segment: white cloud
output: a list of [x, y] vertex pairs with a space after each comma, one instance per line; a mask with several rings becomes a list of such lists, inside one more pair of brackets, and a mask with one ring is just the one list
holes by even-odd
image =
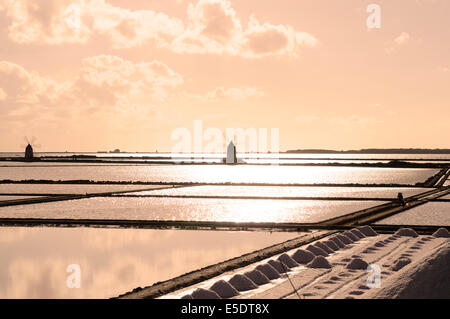
[[169, 46], [177, 53], [202, 53], [227, 54], [252, 58], [256, 58], [274, 55], [282, 55], [297, 56], [301, 47], [315, 47], [319, 41], [308, 33], [295, 31], [293, 27], [286, 25], [274, 25], [266, 22], [261, 24], [255, 17], [251, 16], [247, 28], [243, 28], [237, 15], [230, 2], [226, 0], [200, 0], [195, 6], [191, 4], [188, 9], [188, 25], [183, 34], [176, 38]]
[[278, 55], [298, 56], [301, 48], [317, 46], [318, 41], [315, 37], [305, 32], [296, 31], [292, 26], [280, 24], [276, 25], [266, 22], [261, 22], [251, 15], [247, 28], [244, 28], [236, 12], [232, 7], [229, 0], [200, 0], [195, 4], [188, 4], [186, 24], [180, 19], [150, 10], [130, 10], [111, 5], [104, 0], [38, 0], [34, 1], [18, 0], [0, 0], [4, 7], [10, 20], [9, 35], [12, 40], [19, 43], [43, 43], [50, 44], [73, 43], [86, 43], [95, 33], [109, 38], [113, 47], [117, 49], [131, 48], [153, 42], [158, 48], [166, 48], [178, 53], [201, 54], [226, 54], [251, 58]]
[[24, 116], [23, 112], [31, 111], [30, 106], [37, 108], [53, 109], [56, 115], [61, 110], [72, 111], [76, 109], [80, 111], [87, 110], [91, 112], [103, 110], [129, 113], [145, 111], [164, 100], [175, 88], [183, 84], [183, 77], [171, 69], [166, 65], [158, 61], [135, 63], [115, 56], [102, 55], [83, 59], [78, 76], [63, 82], [57, 82], [49, 78], [40, 75], [36, 72], [26, 70], [22, 66], [6, 61], [0, 62], [0, 85], [5, 97], [0, 103], [8, 113]]
[[391, 54], [395, 52], [400, 46], [403, 46], [410, 42], [412, 38], [411, 37], [408, 33], [404, 32], [403, 32], [392, 41], [389, 41], [386, 46], [385, 51], [387, 54]]
[[243, 89], [237, 88], [229, 88], [219, 87], [212, 91], [207, 93], [204, 97], [204, 99], [209, 100], [224, 99], [239, 100], [243, 100], [248, 98], [263, 97], [265, 93], [261, 89], [257, 88], [247, 88]]
[[402, 45], [407, 43], [410, 39], [410, 35], [408, 33], [404, 32], [402, 32], [399, 36], [394, 39], [394, 42], [399, 45]]

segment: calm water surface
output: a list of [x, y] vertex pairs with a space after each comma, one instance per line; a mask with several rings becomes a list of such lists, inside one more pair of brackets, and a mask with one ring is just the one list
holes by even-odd
[[382, 183], [413, 184], [424, 181], [439, 171], [435, 169], [405, 169], [383, 168], [339, 167], [276, 166], [240, 165], [235, 166], [217, 165], [191, 165], [187, 166], [165, 165], [156, 165], [154, 166], [100, 166], [96, 167], [88, 166], [75, 167], [71, 166], [67, 167], [62, 166], [56, 167], [0, 167], [0, 180], [26, 180], [30, 179], [39, 180], [75, 180], [112, 181], [176, 182], [189, 182], [222, 183], [228, 182], [239, 183], [278, 183], [282, 184], [303, 183], [307, 184], [328, 183]]
[[17, 218], [105, 219], [157, 220], [208, 221], [255, 222], [316, 222], [382, 204], [382, 201], [342, 201], [308, 200], [270, 200], [224, 199], [172, 198], [140, 198], [118, 197], [113, 198], [104, 197], [95, 198], [4, 207], [0, 207], [0, 217]]
[[[148, 286], [158, 281], [170, 279], [188, 272], [299, 236], [299, 233], [237, 232], [215, 231], [162, 230], [84, 228], [11, 228], [0, 228], [0, 298], [105, 298], [114, 297], [138, 287]], [[70, 264], [79, 264], [81, 272], [81, 287], [69, 289], [66, 283], [69, 273], [65, 271]]]

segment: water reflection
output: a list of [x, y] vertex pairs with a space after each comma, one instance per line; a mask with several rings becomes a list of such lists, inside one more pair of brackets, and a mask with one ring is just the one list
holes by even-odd
[[102, 219], [158, 220], [209, 221], [254, 222], [316, 222], [382, 204], [383, 201], [353, 201], [317, 200], [263, 200], [196, 198], [138, 198], [120, 197], [110, 198], [93, 198], [76, 200], [4, 207], [0, 207], [0, 217], [19, 218], [37, 218]]
[[104, 166], [94, 167], [90, 166], [70, 167], [0, 167], [0, 179], [21, 180], [33, 179], [38, 180], [78, 180], [81, 176], [83, 180], [106, 181], [186, 182], [222, 183], [226, 182], [241, 183], [279, 183], [283, 184], [302, 183], [388, 183], [411, 184], [424, 181], [439, 170], [433, 169], [410, 169], [347, 167], [317, 167], [295, 166], [277, 166], [239, 165], [235, 166], [217, 165], [156, 165], [152, 166]]
[[[168, 279], [196, 269], [296, 237], [298, 233], [236, 232], [214, 231], [161, 230], [70, 228], [0, 228], [0, 294], [0, 298], [102, 298], [116, 296], [139, 286], [146, 286], [159, 281]], [[69, 289], [65, 283], [69, 274], [66, 269], [69, 264], [78, 264], [81, 268], [81, 288]]]

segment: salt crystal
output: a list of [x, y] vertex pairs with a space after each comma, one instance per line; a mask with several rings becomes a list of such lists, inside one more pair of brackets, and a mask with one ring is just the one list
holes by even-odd
[[409, 228], [402, 228], [396, 231], [395, 235], [400, 236], [417, 237], [418, 237], [418, 235], [413, 229]]
[[218, 294], [210, 290], [205, 289], [201, 288], [197, 288], [192, 294], [193, 299], [221, 299]]
[[438, 237], [443, 238], [449, 238], [450, 236], [450, 232], [445, 228], [440, 228], [431, 236], [435, 237], [440, 238]]
[[249, 278], [244, 275], [240, 274], [236, 274], [236, 275], [232, 277], [229, 281], [230, 284], [239, 291], [245, 291], [255, 289], [257, 288], [256, 284], [249, 279]]
[[222, 298], [230, 298], [238, 295], [239, 293], [234, 287], [227, 282], [223, 280], [218, 280], [220, 281], [215, 282], [209, 289], [215, 292]]
[[268, 277], [271, 280], [275, 279], [280, 278], [280, 275], [277, 270], [270, 265], [266, 263], [266, 264], [257, 265], [256, 270], [258, 270]]
[[307, 267], [312, 268], [331, 268], [331, 266], [326, 258], [322, 256], [316, 256], [311, 262], [307, 264]]
[[349, 269], [361, 269], [366, 270], [368, 266], [368, 263], [363, 260], [364, 259], [358, 258], [353, 258], [350, 262], [350, 263], [346, 265], [346, 268]]
[[310, 262], [314, 258], [314, 254], [311, 252], [306, 250], [300, 249], [298, 249], [292, 256], [293, 259], [297, 262], [301, 264], [306, 264]]
[[307, 250], [311, 251], [314, 255], [318, 256], [322, 256], [327, 257], [328, 255], [328, 253], [327, 253], [322, 249], [313, 245], [309, 245], [307, 248]]
[[285, 253], [278, 257], [278, 262], [279, 260], [282, 264], [283, 263], [290, 268], [293, 268], [298, 266], [298, 263], [294, 260], [288, 255]]
[[261, 285], [269, 283], [270, 281], [268, 277], [258, 270], [254, 269], [243, 274], [246, 276], [256, 284], [259, 285]]

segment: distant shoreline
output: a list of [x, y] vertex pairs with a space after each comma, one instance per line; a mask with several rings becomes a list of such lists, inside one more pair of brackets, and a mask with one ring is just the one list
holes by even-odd
[[407, 149], [401, 148], [386, 149], [382, 149], [370, 148], [372, 149], [348, 150], [343, 150], [339, 151], [335, 150], [319, 149], [305, 149], [289, 150], [285, 153], [291, 153], [314, 154], [374, 154], [450, 154], [450, 149], [429, 149], [411, 148]]

